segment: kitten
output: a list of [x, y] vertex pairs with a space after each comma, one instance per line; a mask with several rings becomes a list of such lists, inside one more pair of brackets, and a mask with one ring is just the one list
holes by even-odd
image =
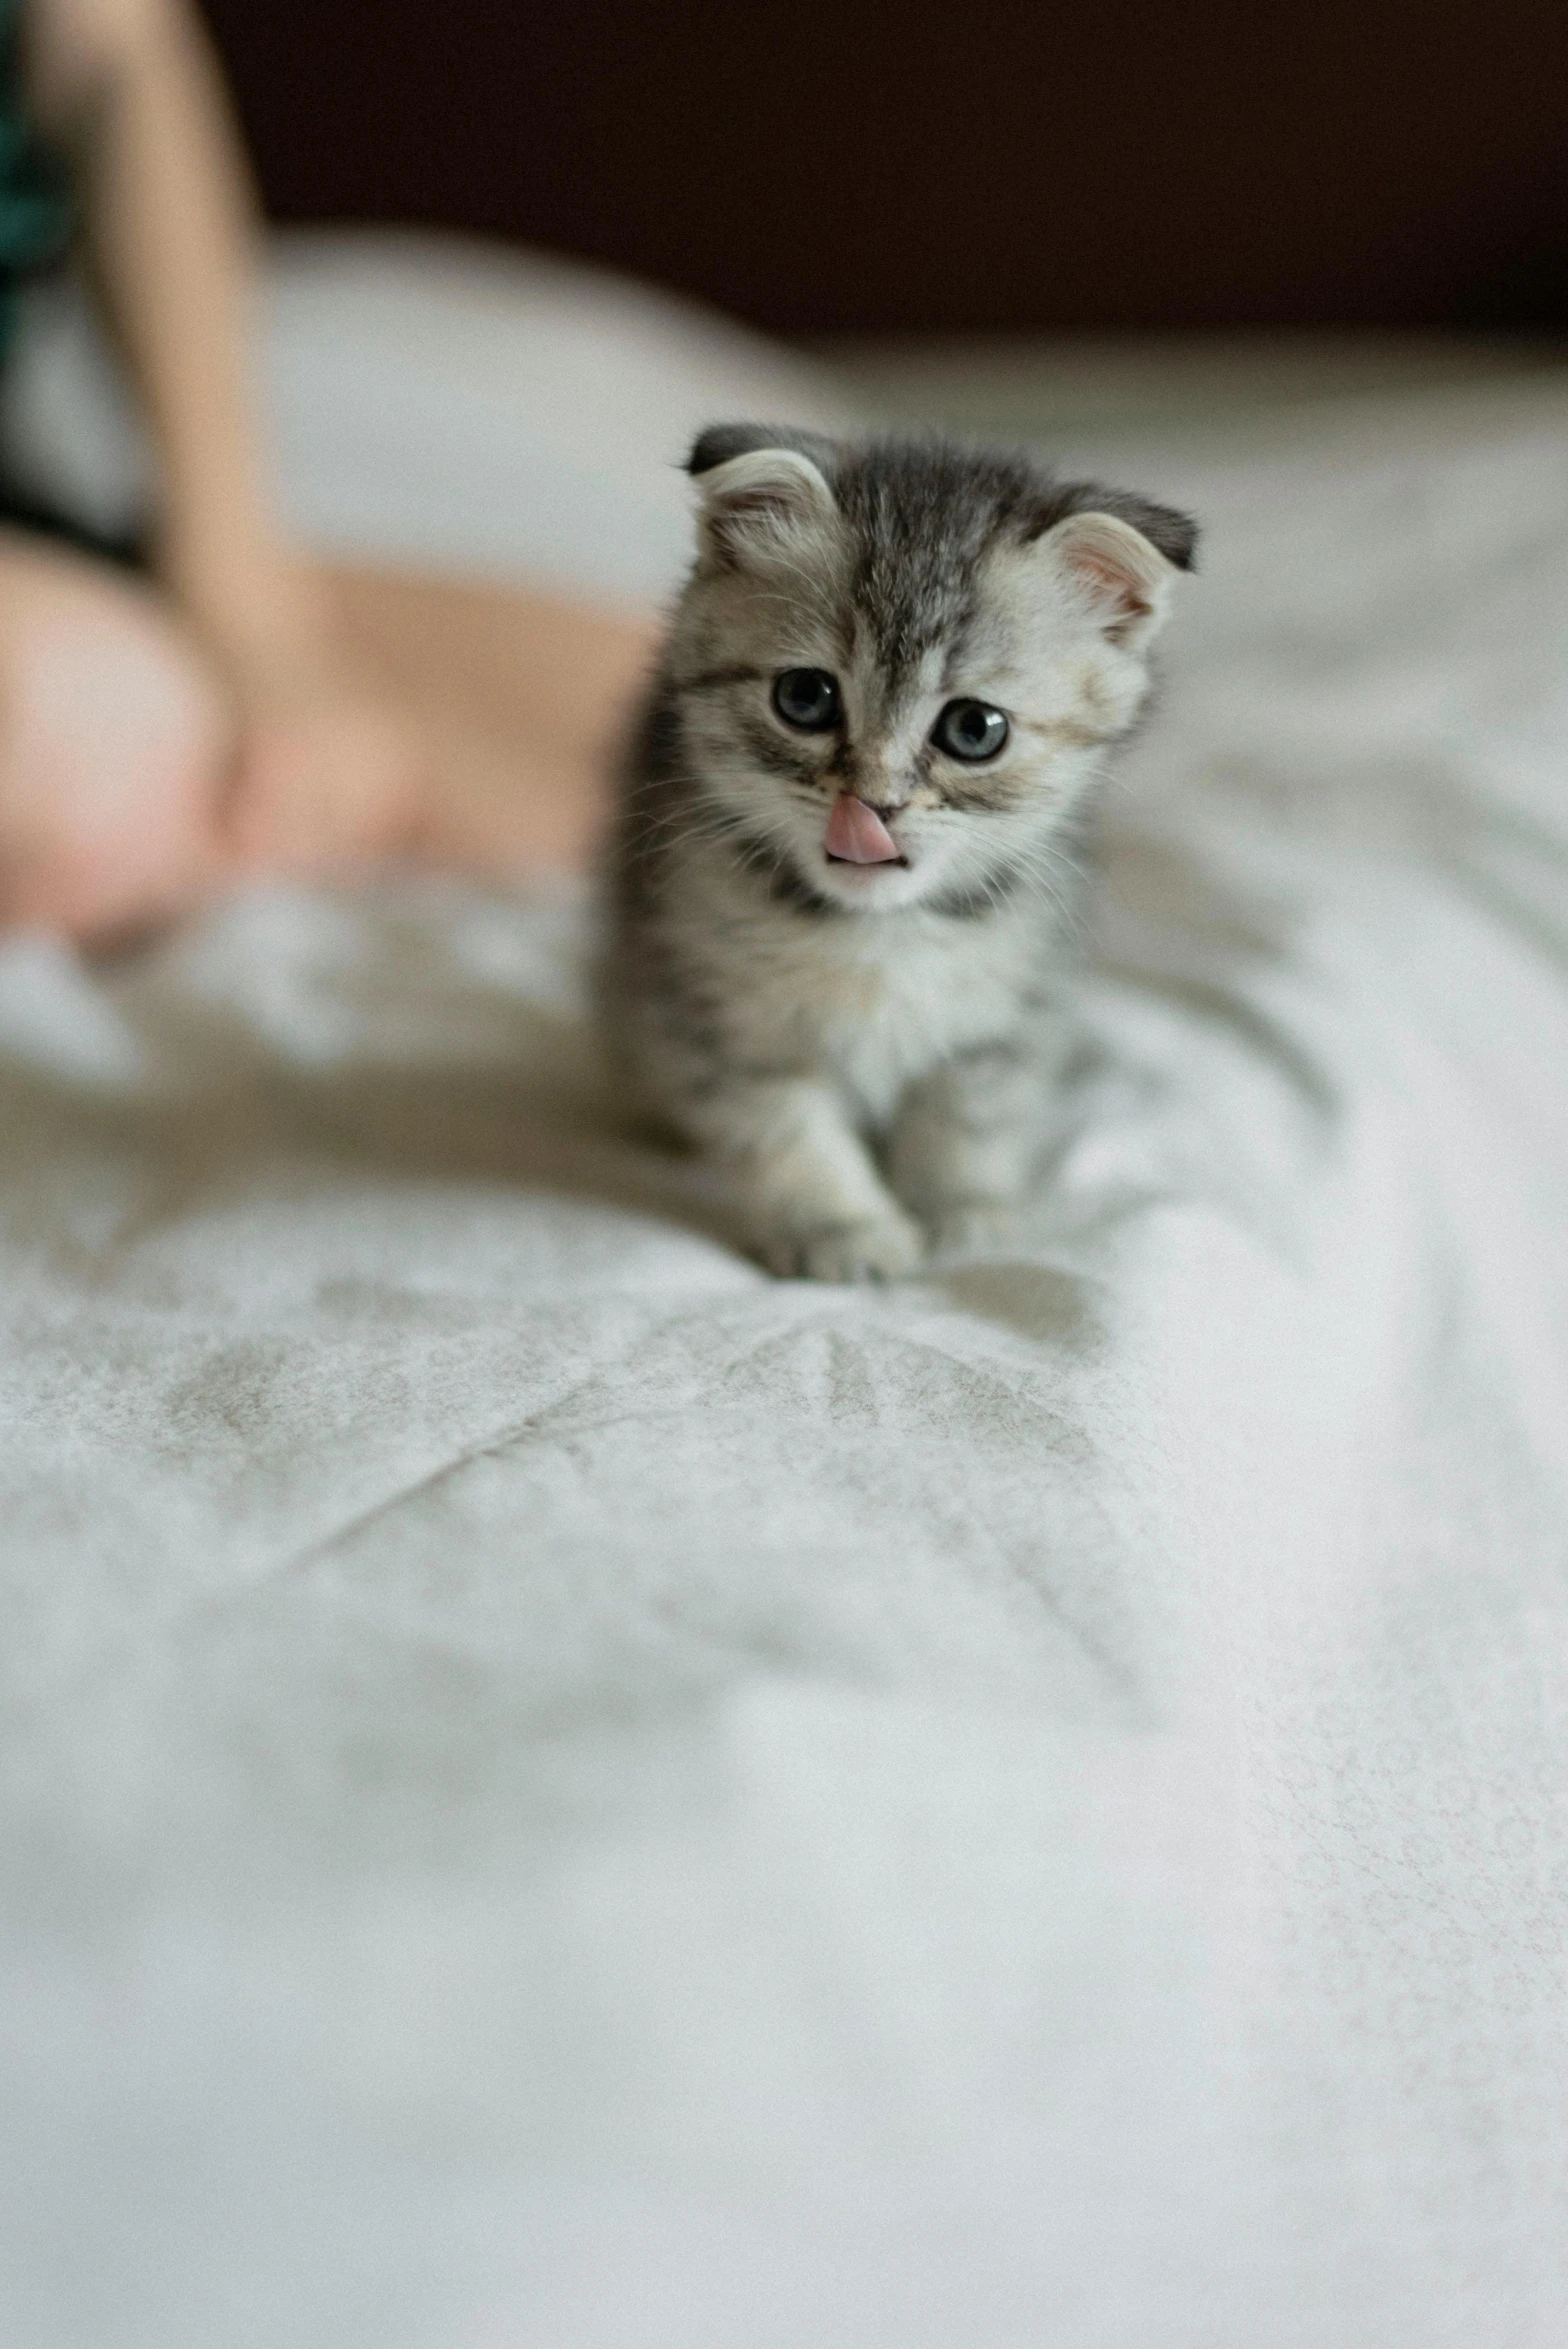
[[1149, 687], [1148, 652], [1198, 537], [1188, 517], [1135, 495], [1048, 479], [1024, 458], [913, 438], [844, 443], [793, 430], [731, 424], [704, 431], [688, 460], [700, 494], [697, 561], [678, 607], [624, 779], [612, 871], [612, 929], [602, 994], [613, 1039], [646, 1098], [725, 1172], [758, 1256], [777, 1273], [847, 1281], [908, 1273], [936, 1246], [981, 1244], [1003, 1236], [1037, 1154], [1062, 1024], [1065, 922], [1074, 829], [1108, 746], [1132, 727]]

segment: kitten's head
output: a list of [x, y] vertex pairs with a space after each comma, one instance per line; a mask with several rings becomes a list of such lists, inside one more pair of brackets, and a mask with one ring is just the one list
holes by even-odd
[[976, 451], [933, 438], [844, 443], [785, 429], [729, 424], [702, 433], [688, 463], [699, 489], [698, 558], [677, 619], [670, 662], [696, 781], [722, 823], [820, 897], [851, 911], [879, 911], [947, 895], [984, 892], [1035, 862], [1084, 790], [1104, 746], [1129, 729], [1149, 688], [1148, 651], [1164, 620], [1176, 572], [1191, 566], [1197, 528], [1174, 509], [1095, 485], [1055, 483], [1022, 457]]

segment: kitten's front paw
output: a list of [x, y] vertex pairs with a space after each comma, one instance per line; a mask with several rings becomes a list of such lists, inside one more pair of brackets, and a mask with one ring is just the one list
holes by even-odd
[[769, 1269], [782, 1278], [806, 1278], [838, 1283], [859, 1283], [894, 1279], [917, 1271], [925, 1255], [922, 1234], [906, 1217], [889, 1215], [840, 1225], [822, 1227], [810, 1232], [779, 1232], [763, 1243], [758, 1252]]
[[1015, 1208], [1003, 1202], [973, 1201], [948, 1207], [934, 1219], [932, 1229], [933, 1252], [941, 1254], [985, 1254], [1004, 1250], [1017, 1240], [1017, 1216]]

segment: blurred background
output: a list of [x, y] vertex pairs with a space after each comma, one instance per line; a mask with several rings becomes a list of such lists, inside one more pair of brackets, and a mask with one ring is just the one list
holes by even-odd
[[[1038, 441], [1065, 467], [1123, 468], [1178, 495], [1182, 460], [1314, 430], [1331, 409], [1349, 431], [1395, 403], [1561, 366], [1568, 333], [1568, 11], [1552, 0], [1330, 0], [1280, 11], [1224, 0], [1051, 9], [996, 0], [733, 8], [711, 0], [584, 0], [569, 10], [454, 0], [440, 13], [399, 0], [204, 0], [275, 228], [266, 350], [279, 499], [308, 542], [337, 557], [549, 586], [633, 606], [666, 593], [684, 563], [690, 530], [680, 456], [702, 422], [746, 413], [823, 424], [864, 415]], [[0, 418], [13, 472], [108, 531], [145, 509], [146, 462], [78, 301], [42, 287]]]
[[581, 0], [569, 9], [457, 0], [438, 12], [409, 0], [206, 0], [273, 216], [281, 222], [437, 225], [549, 246], [659, 279], [779, 335], [1385, 326], [1560, 331], [1568, 322], [1568, 13], [1556, 0], [1332, 0], [1272, 9], [1248, 0], [1105, 0], [1091, 8], [939, 0], [735, 6], [723, 0]]

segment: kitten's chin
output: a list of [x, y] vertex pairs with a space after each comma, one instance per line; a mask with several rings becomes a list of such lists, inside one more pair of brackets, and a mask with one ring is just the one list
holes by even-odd
[[889, 911], [915, 904], [928, 892], [931, 876], [923, 874], [904, 856], [895, 861], [859, 864], [821, 854], [815, 862], [810, 884], [822, 895], [846, 910], [871, 913]]

